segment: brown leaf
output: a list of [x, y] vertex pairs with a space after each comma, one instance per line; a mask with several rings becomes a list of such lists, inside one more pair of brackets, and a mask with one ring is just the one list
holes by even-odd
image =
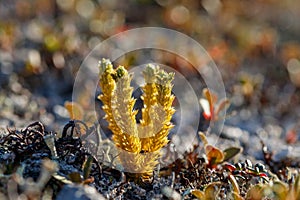
[[205, 196], [204, 192], [201, 191], [196, 189], [192, 189], [194, 190], [191, 190], [191, 194], [192, 194], [196, 197], [197, 197], [198, 200], [205, 200]]
[[224, 156], [223, 152], [219, 149], [209, 144], [205, 146], [205, 149], [206, 155], [208, 159], [210, 165], [212, 165], [223, 162], [224, 158]]

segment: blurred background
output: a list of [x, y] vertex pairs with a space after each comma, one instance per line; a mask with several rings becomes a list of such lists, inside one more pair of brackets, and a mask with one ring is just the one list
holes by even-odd
[[[246, 143], [249, 138], [259, 142], [258, 138], [252, 138], [252, 134], [259, 134], [263, 138], [274, 138], [274, 145], [279, 140], [283, 144], [296, 144], [299, 140], [300, 123], [299, 119], [300, 111], [299, 103], [300, 99], [299, 89], [300, 85], [300, 22], [300, 4], [294, 0], [254, 0], [250, 1], [232, 0], [132, 0], [125, 1], [108, 0], [12, 0], [0, 2], [0, 127], [14, 126], [18, 127], [26, 125], [32, 121], [41, 121], [50, 129], [56, 130], [68, 121], [68, 114], [63, 105], [66, 100], [71, 100], [74, 80], [77, 72], [83, 60], [97, 44], [113, 35], [132, 28], [148, 26], [164, 27], [176, 30], [186, 34], [200, 43], [208, 52], [220, 70], [224, 81], [227, 95], [231, 102], [229, 113], [235, 110], [235, 115], [229, 116], [224, 127], [223, 137]], [[163, 56], [153, 56], [152, 61], [159, 57], [159, 61], [180, 71], [190, 77], [199, 77], [193, 67], [174, 56], [165, 52]], [[140, 52], [134, 52], [117, 61], [126, 66], [135, 64], [140, 56]]]

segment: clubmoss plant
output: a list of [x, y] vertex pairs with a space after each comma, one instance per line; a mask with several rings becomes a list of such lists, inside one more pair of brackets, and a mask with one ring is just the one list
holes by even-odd
[[171, 104], [175, 97], [171, 94], [172, 88], [172, 81], [174, 77], [174, 73], [168, 73], [158, 67], [151, 64], [147, 65], [143, 73], [145, 84], [142, 88], [143, 92], [142, 98], [144, 105], [142, 112], [142, 118], [139, 124], [136, 121], [136, 116], [138, 111], [133, 109], [136, 100], [132, 96], [133, 89], [130, 85], [133, 76], [121, 65], [116, 70], [108, 59], [102, 59], [99, 63], [99, 84], [103, 93], [98, 98], [102, 101], [104, 110], [106, 114], [105, 119], [108, 121], [110, 130], [113, 132], [112, 140], [119, 149], [119, 156], [121, 163], [129, 177], [133, 177], [134, 180], [149, 180], [151, 176], [160, 156], [160, 151], [168, 142], [168, 133], [173, 126], [170, 121], [175, 111]]

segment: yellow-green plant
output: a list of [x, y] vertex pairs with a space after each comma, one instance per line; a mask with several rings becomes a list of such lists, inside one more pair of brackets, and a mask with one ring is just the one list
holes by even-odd
[[269, 184], [264, 184], [260, 183], [253, 186], [249, 189], [246, 195], [246, 199], [252, 199], [256, 200], [263, 199], [287, 200], [299, 200], [300, 198], [300, 176], [298, 175], [297, 175], [294, 183], [289, 185], [279, 180], [273, 180], [268, 183]]
[[144, 105], [142, 112], [142, 118], [140, 123], [136, 123], [136, 117], [137, 111], [133, 109], [136, 100], [132, 96], [133, 89], [130, 85], [133, 76], [121, 65], [116, 70], [108, 59], [102, 59], [99, 63], [99, 84], [103, 93], [98, 97], [103, 103], [103, 109], [106, 114], [105, 119], [109, 122], [109, 127], [113, 134], [112, 138], [119, 151], [119, 158], [124, 169], [136, 180], [140, 177], [144, 180], [148, 180], [151, 176], [160, 156], [160, 151], [168, 142], [168, 133], [173, 126], [170, 121], [175, 111], [171, 104], [175, 97], [171, 94], [172, 88], [172, 81], [174, 77], [174, 73], [168, 73], [158, 67], [151, 64], [147, 65], [143, 73], [145, 84], [142, 88], [143, 91], [142, 98]]

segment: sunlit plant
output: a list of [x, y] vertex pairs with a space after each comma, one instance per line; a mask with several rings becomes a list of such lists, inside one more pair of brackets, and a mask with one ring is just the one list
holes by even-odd
[[138, 124], [136, 121], [136, 116], [138, 111], [133, 109], [136, 100], [132, 96], [133, 89], [130, 85], [132, 75], [122, 65], [114, 69], [112, 63], [106, 59], [102, 59], [99, 63], [99, 84], [103, 93], [98, 98], [102, 101], [103, 105], [102, 107], [106, 114], [105, 119], [108, 121], [110, 130], [113, 132], [112, 140], [118, 148], [120, 161], [123, 167], [127, 172], [128, 177], [133, 178], [133, 180], [149, 180], [151, 176], [160, 156], [160, 151], [168, 142], [168, 133], [173, 126], [170, 121], [174, 112], [172, 105], [175, 96], [171, 94], [172, 88], [172, 81], [174, 77], [174, 73], [168, 73], [158, 67], [151, 64], [147, 65], [143, 73], [145, 84], [142, 88], [143, 91], [142, 98], [144, 105], [142, 112], [142, 118]]

